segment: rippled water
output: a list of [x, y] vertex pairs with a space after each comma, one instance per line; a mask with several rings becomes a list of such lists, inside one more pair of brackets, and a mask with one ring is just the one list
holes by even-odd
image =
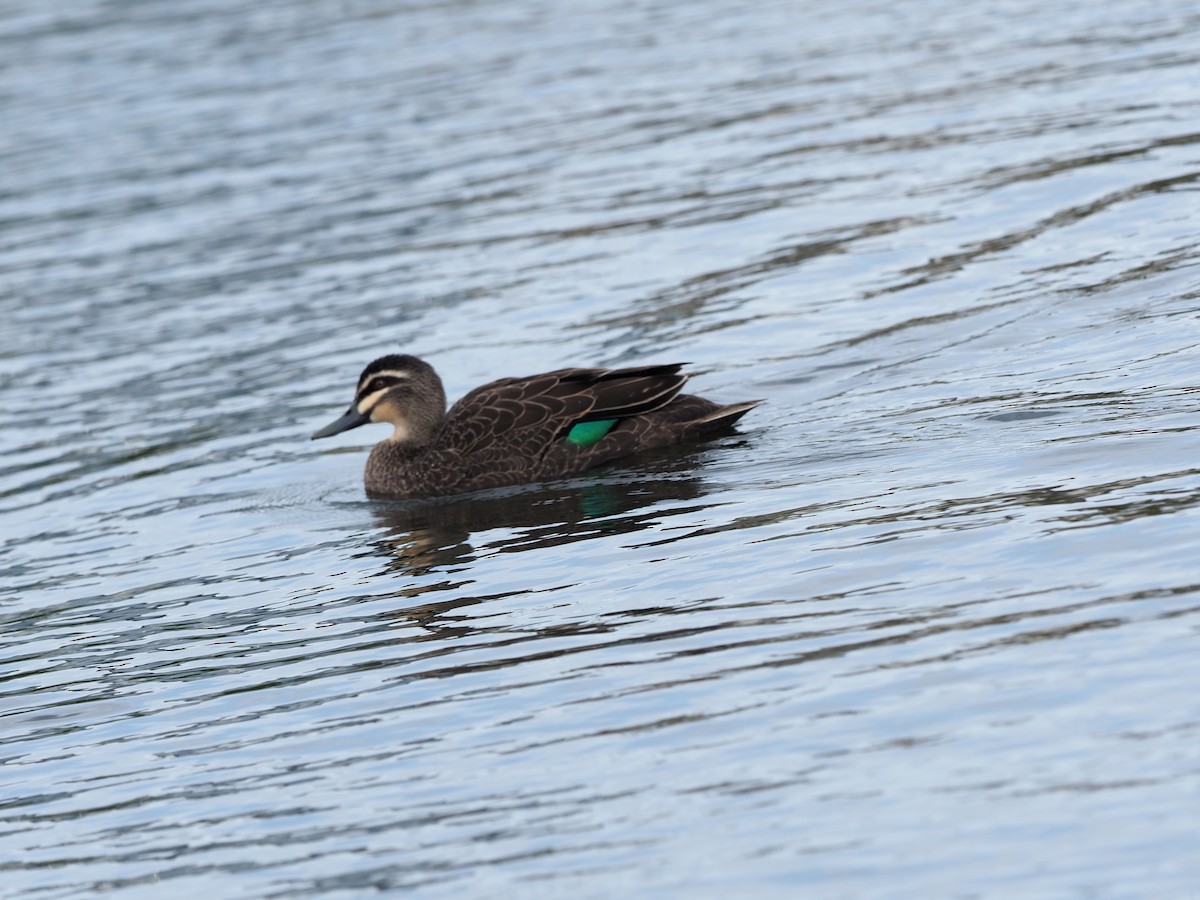
[[[412, 887], [443, 896], [1188, 896], [1200, 883], [1200, 569], [1197, 565], [1200, 367], [1200, 15], [1187, 3], [646, 3], [92, 2], [0, 5], [0, 529], [0, 892], [6, 896], [351, 896]], [[319, 445], [306, 436], [343, 410], [362, 364], [399, 348], [431, 359], [454, 396], [491, 378], [568, 365], [691, 360], [696, 391], [723, 401], [766, 397], [737, 435], [560, 483], [421, 503], [369, 503], [360, 484], [371, 428]]]

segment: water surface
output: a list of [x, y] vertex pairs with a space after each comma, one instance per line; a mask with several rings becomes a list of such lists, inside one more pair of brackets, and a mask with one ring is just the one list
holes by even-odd
[[[0, 530], [0, 894], [25, 897], [346, 896], [412, 888], [430, 896], [1185, 896], [1200, 884], [1199, 644], [1200, 354], [1198, 14], [1187, 4], [632, 3], [106, 3], [66, 6], [0, 3]], [[690, 360], [696, 391], [723, 401], [766, 398], [735, 435], [562, 482], [430, 502], [371, 503], [360, 485], [372, 428], [313, 445], [306, 436], [344, 409], [362, 365], [397, 349], [432, 360], [454, 397], [491, 378], [563, 366]]]

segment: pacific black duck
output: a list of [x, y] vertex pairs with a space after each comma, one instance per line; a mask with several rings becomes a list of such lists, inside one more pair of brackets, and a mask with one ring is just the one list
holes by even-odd
[[570, 368], [527, 377], [500, 379], [470, 391], [447, 411], [442, 380], [428, 363], [411, 355], [388, 355], [369, 363], [359, 378], [353, 402], [344, 415], [311, 436], [316, 440], [372, 422], [391, 422], [393, 434], [373, 447], [367, 462], [364, 482], [369, 495], [385, 497], [425, 497], [546, 480], [571, 475], [635, 453], [689, 441], [730, 426], [761, 401], [723, 405], [680, 392], [688, 376], [681, 373], [682, 363], [617, 369]]

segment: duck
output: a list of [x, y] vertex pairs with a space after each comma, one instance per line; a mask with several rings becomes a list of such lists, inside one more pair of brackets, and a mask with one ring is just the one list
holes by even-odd
[[315, 441], [373, 422], [388, 423], [394, 428], [390, 436], [373, 446], [365, 466], [364, 485], [369, 497], [393, 499], [440, 496], [567, 477], [650, 450], [693, 441], [728, 429], [762, 401], [757, 400], [723, 405], [681, 391], [688, 378], [681, 363], [615, 368], [566, 368], [530, 376], [501, 378], [471, 390], [447, 410], [443, 382], [429, 362], [408, 354], [388, 354], [368, 363], [357, 380], [353, 402], [342, 416], [311, 435]]

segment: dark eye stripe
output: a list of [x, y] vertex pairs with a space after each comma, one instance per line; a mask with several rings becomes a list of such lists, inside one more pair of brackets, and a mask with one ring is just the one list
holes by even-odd
[[377, 376], [372, 378], [369, 382], [358, 391], [357, 399], [361, 399], [368, 395], [394, 386], [400, 383], [403, 379], [393, 376]]

